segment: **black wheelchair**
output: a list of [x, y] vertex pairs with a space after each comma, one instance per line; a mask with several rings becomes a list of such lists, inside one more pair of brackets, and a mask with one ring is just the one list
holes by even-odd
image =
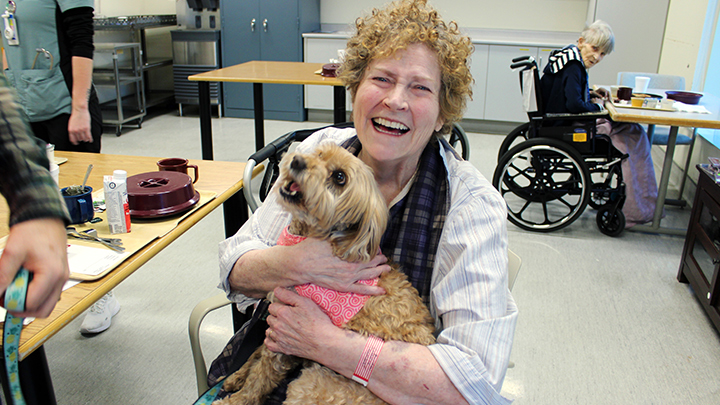
[[498, 163], [493, 176], [493, 185], [500, 191], [507, 204], [509, 221], [525, 230], [539, 232], [550, 232], [564, 228], [578, 219], [588, 205], [597, 210], [596, 224], [604, 235], [615, 236], [621, 234], [625, 227], [625, 218], [621, 210], [625, 200], [625, 190], [620, 163], [628, 157], [613, 147], [608, 136], [596, 133], [596, 119], [605, 116], [605, 112], [574, 114], [557, 114], [544, 112], [537, 64], [533, 57], [526, 56], [513, 59], [511, 69], [519, 69], [520, 82], [524, 106], [530, 120], [509, 133], [501, 145], [498, 155]]
[[[330, 127], [341, 128], [353, 127], [353, 122], [329, 125], [325, 127], [292, 131], [276, 139], [249, 157], [245, 169], [243, 179], [243, 192], [248, 205], [252, 212], [259, 208], [251, 187], [254, 169], [258, 164], [267, 160], [265, 171], [258, 192], [258, 196], [261, 202], [265, 200], [279, 174], [279, 164], [282, 158], [288, 151], [293, 143], [302, 141], [312, 134], [322, 129]], [[446, 140], [465, 160], [469, 159], [470, 150], [469, 141], [465, 132], [459, 124], [455, 124]]]

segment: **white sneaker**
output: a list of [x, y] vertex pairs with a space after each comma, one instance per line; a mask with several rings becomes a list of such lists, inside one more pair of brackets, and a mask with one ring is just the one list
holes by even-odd
[[112, 317], [117, 314], [120, 309], [120, 305], [112, 291], [110, 291], [91, 306], [84, 319], [81, 326], [80, 331], [83, 334], [96, 334], [107, 330], [111, 325]]

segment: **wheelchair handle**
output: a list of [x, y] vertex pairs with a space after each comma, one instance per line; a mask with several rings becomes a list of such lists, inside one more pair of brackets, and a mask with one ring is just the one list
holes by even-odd
[[522, 67], [528, 66], [528, 67], [536, 65], [534, 57], [530, 56], [521, 56], [523, 57], [519, 57], [512, 59], [512, 63], [510, 67], [512, 70]]
[[245, 197], [247, 203], [252, 212], [256, 211], [258, 207], [258, 204], [254, 197], [252, 193], [251, 187], [252, 181], [252, 175], [257, 163], [254, 159], [250, 158], [246, 164], [245, 169], [243, 175], [243, 193]]

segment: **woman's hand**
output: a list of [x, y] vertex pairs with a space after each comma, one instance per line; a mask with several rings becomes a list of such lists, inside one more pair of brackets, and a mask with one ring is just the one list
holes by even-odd
[[91, 131], [91, 120], [89, 112], [87, 108], [83, 109], [73, 110], [69, 119], [68, 126], [69, 140], [73, 145], [77, 145], [82, 142], [93, 142]]
[[309, 282], [334, 290], [344, 292], [351, 292], [368, 295], [384, 295], [384, 289], [357, 283], [357, 281], [377, 278], [383, 273], [388, 271], [392, 268], [387, 264], [387, 258], [380, 253], [367, 263], [351, 263], [342, 260], [333, 255], [332, 248], [329, 242], [313, 238], [308, 238], [295, 246], [297, 255], [290, 256], [297, 265], [299, 271], [307, 276]]
[[603, 100], [608, 100], [610, 96], [610, 92], [606, 89], [601, 87], [598, 87], [598, 88], [590, 92], [591, 97], [594, 98], [599, 98]]
[[294, 291], [279, 287], [274, 290], [276, 301], [268, 307], [269, 315], [267, 319], [269, 327], [266, 332], [265, 345], [272, 351], [314, 360], [318, 360], [318, 353], [322, 352], [324, 348], [322, 342], [332, 341], [338, 333], [344, 333], [341, 329], [335, 326], [328, 317], [314, 301], [299, 295]]

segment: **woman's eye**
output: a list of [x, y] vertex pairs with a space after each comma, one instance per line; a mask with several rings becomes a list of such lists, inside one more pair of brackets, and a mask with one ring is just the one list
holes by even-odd
[[346, 183], [346, 175], [344, 171], [340, 170], [336, 170], [332, 172], [331, 178], [334, 183], [339, 186], [344, 186]]

